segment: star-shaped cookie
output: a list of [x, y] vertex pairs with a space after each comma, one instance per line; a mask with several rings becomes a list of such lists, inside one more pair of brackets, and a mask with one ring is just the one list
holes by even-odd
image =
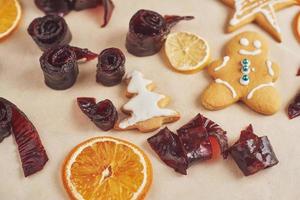
[[228, 32], [232, 32], [236, 30], [245, 25], [254, 21], [258, 24], [274, 37], [278, 42], [282, 41], [280, 28], [276, 19], [275, 12], [288, 7], [295, 5], [300, 5], [300, 0], [220, 0], [231, 7], [235, 8], [235, 11], [229, 23]]

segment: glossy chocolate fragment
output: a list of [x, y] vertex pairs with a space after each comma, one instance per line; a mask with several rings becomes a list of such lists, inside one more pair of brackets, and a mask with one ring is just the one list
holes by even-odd
[[66, 14], [71, 11], [72, 7], [72, 0], [34, 0], [35, 3], [37, 7], [41, 10], [46, 14], [54, 14], [62, 16]]
[[95, 98], [83, 97], [81, 97], [76, 99], [79, 106], [83, 113], [87, 115], [93, 122], [97, 127], [104, 131], [106, 131], [111, 130], [114, 126], [118, 118], [118, 114], [116, 109], [112, 102], [108, 99], [101, 101], [100, 102], [96, 104], [96, 102]]
[[228, 144], [228, 140], [226, 135], [226, 131], [223, 130], [219, 125], [207, 118], [200, 114], [197, 115], [197, 116], [185, 125], [178, 129], [177, 132], [183, 142], [185, 150], [186, 150], [189, 156], [189, 161], [200, 160], [206, 160], [212, 158], [212, 148], [210, 139], [211, 137], [215, 138], [218, 142], [220, 147], [221, 153], [225, 159], [227, 155]]
[[125, 56], [120, 49], [114, 48], [110, 48], [103, 50], [98, 57], [97, 71], [96, 80], [97, 82], [101, 83], [106, 86], [113, 86], [119, 84], [122, 80], [123, 77], [125, 73]]
[[185, 17], [175, 16], [168, 16], [164, 17], [158, 13], [150, 10], [139, 10], [131, 19], [129, 25], [129, 31], [127, 35], [126, 42], [126, 47], [128, 52], [136, 56], [149, 56], [159, 52], [162, 47], [167, 35], [170, 33], [170, 29], [177, 23], [182, 20], [189, 20], [194, 18], [190, 16]]
[[240, 139], [232, 146], [228, 150], [228, 151], [235, 161], [245, 176], [251, 175], [261, 170], [271, 167], [275, 165], [279, 162], [274, 152], [269, 140], [267, 136], [259, 137], [253, 133], [252, 125], [249, 125], [246, 130], [241, 131]]
[[74, 0], [73, 8], [78, 11], [90, 8], [98, 7], [96, 6], [100, 5], [102, 0]]
[[289, 105], [288, 110], [288, 117], [291, 119], [295, 118], [299, 116], [300, 116], [300, 93], [299, 93], [291, 104]]
[[105, 27], [108, 23], [110, 20], [115, 6], [114, 5], [112, 1], [113, 0], [102, 0], [102, 4], [104, 8], [104, 14], [103, 25], [102, 23], [101, 27]]
[[[44, 166], [48, 160], [48, 157], [41, 141], [38, 133], [36, 129], [29, 119], [26, 116], [17, 106], [5, 99], [0, 97], [0, 110], [2, 119], [0, 123], [1, 129], [4, 121], [5, 123], [4, 130], [7, 131], [12, 132], [15, 138], [17, 144], [20, 157], [21, 158], [22, 166], [25, 177], [29, 176], [43, 169]], [[3, 113], [3, 108], [5, 110]]]
[[56, 46], [69, 44], [72, 38], [72, 36], [68, 26], [64, 19], [62, 17], [55, 15], [45, 15], [47, 16], [37, 18], [32, 21], [28, 28], [28, 32], [29, 34], [40, 48], [40, 49], [44, 51], [47, 49], [52, 48]]
[[77, 47], [73, 47], [66, 45], [64, 46], [60, 46], [53, 48], [51, 48], [44, 52], [40, 59], [41, 68], [42, 68], [44, 75], [45, 82], [48, 87], [58, 90], [62, 90], [70, 88], [76, 81], [79, 72], [78, 67], [77, 60], [85, 59], [87, 61], [93, 59], [98, 55], [93, 53], [86, 49], [82, 49]]
[[155, 135], [149, 138], [148, 137], [148, 142], [152, 148], [157, 154], [164, 163], [175, 170], [175, 171], [185, 175], [187, 174], [188, 162], [185, 152], [184, 152], [180, 141], [178, 136], [172, 132], [166, 127], [160, 131]]
[[4, 99], [0, 97], [0, 143], [7, 137], [11, 134], [11, 125], [12, 115], [12, 111], [11, 107], [7, 101], [7, 100]]

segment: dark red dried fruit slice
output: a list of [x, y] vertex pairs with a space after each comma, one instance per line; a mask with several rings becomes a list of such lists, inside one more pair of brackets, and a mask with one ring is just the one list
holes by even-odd
[[41, 68], [42, 68], [44, 75], [46, 85], [53, 89], [60, 90], [68, 89], [75, 84], [79, 71], [78, 68], [77, 60], [83, 59], [89, 60], [93, 59], [98, 55], [93, 53], [86, 49], [83, 49], [66, 45], [64, 46], [60, 46], [48, 49], [43, 54], [40, 59]]
[[101, 4], [101, 0], [74, 0], [74, 4], [73, 6], [74, 10], [77, 10], [78, 11], [90, 8], [92, 8], [96, 7]]
[[212, 149], [210, 141], [211, 137], [215, 138], [218, 142], [220, 147], [221, 153], [225, 159], [227, 155], [228, 144], [228, 140], [226, 135], [226, 131], [223, 130], [219, 125], [207, 118], [200, 114], [197, 115], [197, 116], [185, 125], [176, 131], [181, 138], [186, 138], [190, 137], [195, 139], [188, 142], [187, 143], [187, 139], [183, 140], [185, 150], [192, 156], [188, 156], [190, 161], [199, 160], [206, 160], [212, 158]]
[[150, 10], [139, 10], [131, 19], [129, 25], [129, 31], [127, 35], [126, 42], [126, 47], [128, 52], [136, 56], [149, 56], [154, 54], [160, 51], [167, 35], [170, 33], [170, 29], [177, 23], [182, 20], [189, 20], [194, 18], [190, 16], [185, 17], [175, 16], [168, 16], [165, 18], [158, 13]]
[[2, 120], [0, 120], [0, 126], [4, 125], [3, 128], [4, 131], [8, 131], [12, 130], [14, 136], [17, 144], [22, 164], [23, 171], [25, 176], [26, 177], [35, 173], [43, 169], [44, 166], [48, 160], [48, 157], [40, 139], [38, 132], [34, 126], [22, 111], [17, 108], [14, 104], [5, 99], [0, 97], [0, 106], [1, 116]]
[[204, 127], [198, 127], [193, 130], [190, 130], [186, 131], [182, 129], [178, 131], [178, 135], [182, 145], [184, 151], [188, 159], [188, 163], [190, 164], [195, 161], [202, 160], [200, 161], [207, 160], [208, 160], [212, 158], [212, 146], [210, 140], [208, 136], [207, 131]]
[[113, 86], [119, 84], [122, 80], [123, 77], [125, 73], [125, 60], [126, 62], [125, 56], [121, 50], [116, 48], [110, 48], [103, 50], [98, 57], [97, 71], [96, 80], [97, 82], [101, 83], [106, 86]]
[[32, 21], [28, 28], [28, 32], [29, 34], [33, 39], [36, 43], [43, 51], [52, 47], [69, 44], [72, 38], [72, 36], [67, 24], [63, 18], [59, 16], [55, 15], [45, 15], [47, 16], [37, 18]]
[[115, 6], [114, 5], [112, 1], [113, 0], [102, 0], [102, 4], [104, 8], [104, 16], [103, 25], [102, 23], [101, 27], [105, 27], [108, 23], [109, 22], [113, 12]]
[[148, 137], [148, 142], [152, 148], [158, 155], [162, 161], [175, 170], [175, 171], [185, 175], [187, 174], [188, 163], [187, 158], [184, 152], [179, 139], [177, 135], [172, 132], [166, 127], [160, 131], [155, 135], [149, 138]]
[[11, 134], [11, 129], [12, 111], [11, 106], [10, 106], [8, 101], [0, 97], [0, 143], [7, 137]]
[[104, 131], [106, 131], [111, 130], [114, 126], [118, 118], [118, 114], [116, 109], [112, 102], [111, 101], [107, 99], [96, 104], [96, 102], [95, 98], [81, 97], [76, 99], [79, 106], [83, 113], [87, 115], [93, 122], [97, 127]]
[[300, 94], [298, 94], [294, 100], [293, 103], [290, 104], [288, 108], [288, 115], [290, 119], [296, 118], [296, 117], [300, 116]]
[[44, 166], [48, 160], [48, 157], [40, 139], [40, 138], [36, 129], [26, 116], [19, 110], [15, 107], [12, 107], [13, 113], [12, 124], [12, 128], [18, 148], [19, 152], [25, 177], [33, 174], [43, 169]]
[[62, 16], [67, 14], [68, 13], [73, 10], [77, 10], [78, 11], [90, 8], [93, 8], [98, 6], [102, 4], [104, 8], [104, 14], [103, 19], [104, 17], [103, 24], [100, 26], [104, 27], [107, 25], [112, 15], [112, 13], [114, 9], [114, 5], [112, 1], [113, 0], [35, 0], [35, 4], [36, 4], [38, 8], [47, 14], [54, 14]]
[[72, 8], [72, 0], [36, 0], [34, 1], [36, 5], [36, 6], [46, 14], [56, 14], [62, 16], [70, 12]]
[[244, 129], [241, 133], [240, 139], [232, 146], [228, 149], [228, 151], [235, 161], [245, 176], [248, 176], [258, 172], [259, 171], [271, 167], [275, 165], [279, 162], [274, 152], [269, 140], [267, 136], [259, 137], [253, 133], [252, 125], [249, 125], [245, 131]]

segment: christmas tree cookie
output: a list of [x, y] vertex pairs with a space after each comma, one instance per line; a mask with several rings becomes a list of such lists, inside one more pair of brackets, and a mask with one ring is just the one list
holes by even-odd
[[122, 108], [123, 112], [130, 115], [130, 117], [126, 118], [121, 121], [117, 123], [115, 128], [119, 130], [126, 130], [137, 129], [142, 132], [148, 132], [153, 131], [161, 127], [165, 123], [170, 123], [178, 120], [180, 117], [179, 113], [173, 110], [164, 108], [170, 103], [170, 98], [164, 95], [153, 92], [155, 86], [152, 81], [144, 78], [142, 73], [138, 71], [134, 71], [127, 76], [127, 87], [126, 96], [130, 98], [129, 102], [125, 104]]

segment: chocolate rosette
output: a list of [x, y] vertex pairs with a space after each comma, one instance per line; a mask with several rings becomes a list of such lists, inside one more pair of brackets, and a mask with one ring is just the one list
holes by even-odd
[[0, 143], [7, 137], [11, 134], [11, 125], [12, 115], [12, 111], [10, 106], [6, 100], [2, 98], [0, 98]]
[[34, 19], [31, 23], [28, 28], [28, 32], [29, 34], [40, 48], [41, 50], [45, 51], [46, 49], [60, 45], [65, 45], [69, 44], [72, 38], [72, 36], [68, 26], [64, 19], [62, 17], [55, 15], [46, 15], [46, 16]]
[[150, 10], [139, 10], [131, 19], [129, 25], [129, 31], [127, 35], [126, 42], [126, 47], [129, 53], [140, 57], [145, 56], [149, 56], [159, 52], [162, 47], [167, 35], [170, 33], [170, 29], [177, 23], [182, 20], [189, 20], [195, 18], [191, 16], [182, 17], [180, 16], [168, 16], [164, 17], [158, 13]]
[[45, 13], [48, 14], [54, 14], [61, 15], [61, 16], [66, 14], [71, 11], [72, 7], [72, 0], [36, 0], [34, 1], [37, 7]]
[[70, 88], [76, 81], [79, 71], [75, 52], [70, 49], [69, 46], [61, 46], [54, 48], [50, 49], [44, 53], [40, 59], [41, 68], [42, 68], [44, 75], [46, 85], [53, 89], [62, 90]]
[[125, 73], [125, 60], [126, 62], [125, 56], [120, 49], [114, 48], [110, 48], [103, 50], [98, 57], [97, 71], [96, 80], [97, 82], [101, 83], [106, 86], [113, 86], [120, 83]]
[[100, 102], [96, 104], [96, 102], [95, 98], [83, 97], [79, 97], [81, 98], [77, 98], [77, 102], [80, 108], [85, 115], [90, 118], [97, 127], [104, 131], [106, 131], [111, 130], [114, 126], [118, 118], [118, 114], [116, 109], [112, 102], [108, 99], [101, 101]]

